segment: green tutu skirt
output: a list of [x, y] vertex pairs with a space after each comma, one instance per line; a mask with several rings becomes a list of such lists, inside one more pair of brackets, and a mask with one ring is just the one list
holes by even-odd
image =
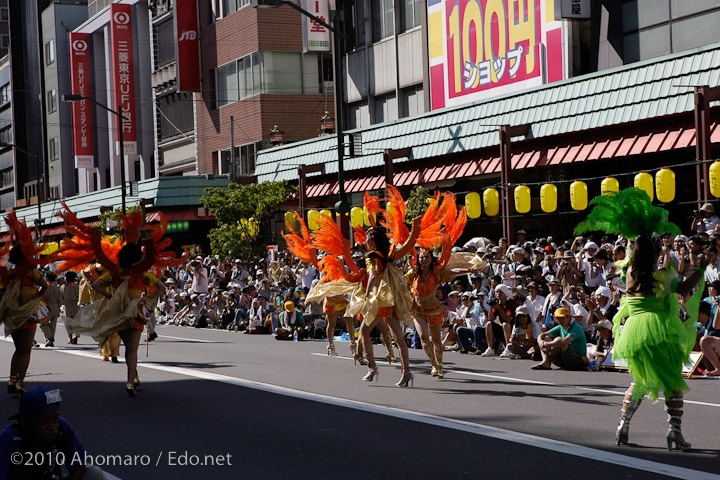
[[[689, 355], [695, 343], [697, 332], [696, 326], [699, 297], [695, 296], [685, 305], [690, 317], [685, 323], [678, 316], [680, 309], [677, 294], [672, 293], [662, 297], [626, 297], [622, 299], [621, 307], [614, 319], [615, 327], [614, 359], [626, 359], [635, 384], [633, 397], [637, 399], [647, 394], [652, 401], [657, 401], [660, 391], [667, 396], [674, 392], [685, 392], [690, 391], [682, 375], [682, 365], [688, 361]], [[620, 333], [620, 320], [626, 316], [627, 318]]]

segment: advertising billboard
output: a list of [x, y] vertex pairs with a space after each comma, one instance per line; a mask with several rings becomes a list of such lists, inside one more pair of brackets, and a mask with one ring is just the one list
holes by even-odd
[[428, 0], [428, 45], [430, 72], [431, 105], [433, 110], [462, 104], [563, 79], [565, 58], [562, 22], [555, 20], [554, 0]]
[[198, 32], [198, 19], [197, 0], [176, 0], [175, 16], [174, 14], [177, 53], [176, 57], [177, 67], [176, 65], [178, 91], [195, 92], [201, 92], [200, 69], [200, 48]]
[[[125, 154], [137, 154], [137, 135], [135, 109], [134, 70], [132, 28], [131, 5], [112, 3], [111, 8], [111, 36], [113, 59], [113, 74], [115, 93], [115, 107], [121, 109], [124, 119], [117, 129], [122, 128]], [[119, 146], [119, 130], [117, 140]]]
[[[92, 106], [89, 100], [83, 100], [78, 102], [74, 102], [72, 106], [73, 117], [75, 164], [76, 168], [92, 169], [94, 165], [94, 150], [92, 128]], [[90, 51], [89, 46], [89, 35], [85, 33], [69, 33], [72, 94], [80, 95], [88, 97], [92, 95], [91, 90]]]

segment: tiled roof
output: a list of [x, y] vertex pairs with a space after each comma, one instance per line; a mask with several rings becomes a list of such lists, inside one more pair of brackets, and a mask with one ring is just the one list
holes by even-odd
[[[529, 138], [538, 138], [593, 129], [686, 112], [693, 110], [693, 91], [687, 85], [705, 85], [716, 86], [720, 84], [720, 43], [586, 75], [470, 104], [440, 110], [351, 131], [362, 133], [363, 156], [344, 159], [344, 169], [348, 171], [383, 165], [382, 150], [413, 147], [413, 159], [431, 158], [447, 154], [499, 145], [498, 126], [502, 124], [516, 125], [531, 123]], [[325, 163], [324, 174], [337, 172], [337, 137], [329, 136], [265, 150], [258, 153], [256, 173], [259, 182], [297, 179], [297, 165]]]

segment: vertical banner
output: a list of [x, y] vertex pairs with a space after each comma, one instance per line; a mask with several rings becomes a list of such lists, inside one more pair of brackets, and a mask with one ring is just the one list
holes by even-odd
[[562, 42], [562, 22], [555, 20], [555, 0], [428, 0], [428, 45], [430, 72], [430, 84], [432, 109], [458, 105], [520, 90], [563, 79], [565, 57]]
[[[305, 49], [306, 52], [330, 52], [330, 31], [322, 25], [310, 17], [305, 17], [306, 44]], [[329, 4], [328, 0], [305, 0], [305, 10], [326, 23], [329, 23]]]
[[269, 269], [269, 265], [273, 262], [277, 261], [277, 255], [279, 251], [279, 249], [278, 245], [269, 245], [265, 248], [267, 248], [267, 254], [268, 271]]
[[[91, 103], [87, 100], [72, 103], [73, 115], [75, 166], [77, 168], [90, 169], [94, 168], [94, 150], [92, 130], [92, 112]], [[69, 33], [72, 94], [87, 96], [91, 95], [89, 35], [84, 33]]]
[[[113, 60], [113, 73], [115, 93], [115, 107], [121, 109], [124, 117], [121, 127], [118, 123], [118, 129], [122, 128], [124, 139], [124, 154], [137, 154], [137, 143], [135, 105], [134, 76], [133, 48], [132, 35], [131, 5], [111, 3], [111, 36]], [[119, 131], [116, 141], [119, 146]]]
[[200, 60], [198, 30], [198, 15], [197, 0], [176, 0], [174, 14], [176, 42], [176, 62], [178, 91], [195, 92], [201, 92], [200, 75]]

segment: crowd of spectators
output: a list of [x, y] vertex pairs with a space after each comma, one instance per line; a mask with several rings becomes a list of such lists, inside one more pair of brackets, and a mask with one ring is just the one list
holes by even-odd
[[[533, 368], [548, 369], [552, 363], [562, 368], [581, 370], [603, 361], [612, 347], [612, 320], [625, 289], [617, 262], [624, 260], [632, 247], [626, 239], [604, 236], [593, 238], [580, 236], [566, 240], [543, 237], [530, 239], [524, 230], [518, 230], [515, 239], [501, 238], [495, 242], [485, 238], [475, 238], [452, 250], [475, 253], [486, 262], [486, 269], [478, 274], [464, 276], [442, 285], [438, 290], [444, 314], [443, 344], [446, 350], [512, 359], [536, 359]], [[321, 304], [303, 302], [305, 297], [320, 277], [314, 267], [295, 258], [288, 252], [281, 252], [274, 262], [263, 259], [226, 259], [202, 254], [198, 247], [184, 265], [162, 272], [168, 292], [157, 305], [158, 323], [223, 329], [250, 334], [275, 334], [278, 339], [291, 338], [294, 332], [300, 338], [323, 338], [326, 323]], [[720, 223], [711, 204], [706, 204], [693, 216], [691, 236], [662, 236], [658, 268], [674, 264], [681, 278], [688, 277], [697, 266], [697, 256], [706, 246], [720, 246]], [[698, 350], [705, 350], [705, 368], [720, 373], [720, 323], [720, 264], [719, 260], [706, 269], [707, 291], [698, 324]], [[411, 323], [405, 333], [411, 345], [420, 346]], [[362, 252], [354, 251], [354, 261], [362, 262]]]

